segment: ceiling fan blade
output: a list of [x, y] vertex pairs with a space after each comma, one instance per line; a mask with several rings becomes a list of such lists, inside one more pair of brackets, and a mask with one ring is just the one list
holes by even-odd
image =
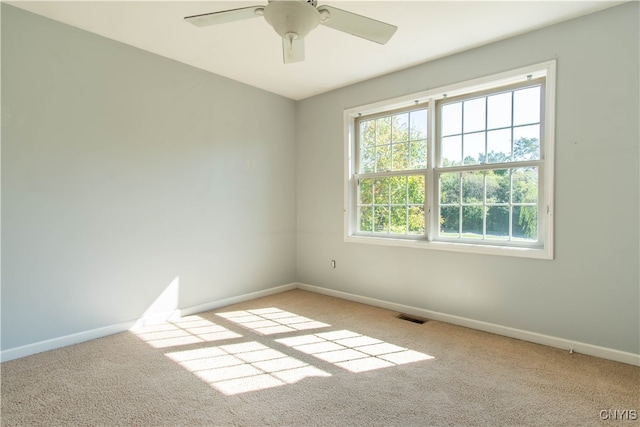
[[[320, 24], [381, 44], [386, 44], [397, 30], [396, 26], [333, 7], [323, 5], [317, 8], [321, 14], [321, 20]], [[322, 18], [327, 12], [329, 16], [324, 22]]]
[[264, 10], [264, 6], [251, 6], [253, 7], [248, 7], [228, 10], [197, 15], [189, 16], [184, 18], [186, 21], [200, 27], [221, 24], [260, 16], [262, 11]]
[[305, 49], [304, 38], [289, 39], [285, 37], [282, 38], [283, 54], [283, 60], [285, 64], [299, 62], [304, 61], [305, 57]]

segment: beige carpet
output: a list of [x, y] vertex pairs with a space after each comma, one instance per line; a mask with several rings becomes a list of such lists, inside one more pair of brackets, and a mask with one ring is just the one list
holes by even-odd
[[[506, 425], [613, 425], [612, 411], [640, 411], [640, 368], [613, 362], [432, 321], [421, 325], [394, 318], [398, 313], [299, 290], [295, 290], [154, 326], [150, 326], [1, 364], [1, 417], [3, 426], [140, 425], [260, 425], [317, 426]], [[638, 421], [628, 420], [622, 424], [637, 425]]]

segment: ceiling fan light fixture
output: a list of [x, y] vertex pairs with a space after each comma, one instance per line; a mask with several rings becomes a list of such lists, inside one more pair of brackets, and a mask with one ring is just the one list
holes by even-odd
[[184, 18], [187, 22], [200, 27], [225, 23], [263, 16], [266, 21], [280, 36], [282, 40], [283, 56], [284, 63], [290, 63], [303, 61], [305, 56], [304, 38], [316, 27], [321, 24], [327, 27], [381, 44], [386, 44], [397, 30], [396, 26], [330, 6], [323, 6], [317, 7], [317, 0], [268, 0], [268, 4], [264, 6], [259, 5], [189, 16]]
[[281, 37], [291, 40], [291, 34], [293, 34], [298, 38], [303, 38], [320, 23], [320, 13], [315, 7], [308, 3], [297, 1], [271, 1], [264, 9], [263, 15], [265, 19]]

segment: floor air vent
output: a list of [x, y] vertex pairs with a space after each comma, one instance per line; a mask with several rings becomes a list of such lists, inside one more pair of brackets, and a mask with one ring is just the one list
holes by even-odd
[[428, 320], [421, 318], [405, 314], [397, 314], [396, 318], [419, 324], [424, 324]]

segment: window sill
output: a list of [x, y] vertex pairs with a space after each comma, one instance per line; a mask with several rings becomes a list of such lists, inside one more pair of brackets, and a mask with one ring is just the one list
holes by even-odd
[[401, 247], [467, 253], [516, 257], [525, 258], [553, 260], [553, 255], [549, 250], [544, 248], [522, 247], [510, 246], [488, 245], [458, 242], [434, 241], [418, 240], [369, 236], [351, 235], [345, 237], [345, 242], [349, 243], [368, 244], [384, 246]]

